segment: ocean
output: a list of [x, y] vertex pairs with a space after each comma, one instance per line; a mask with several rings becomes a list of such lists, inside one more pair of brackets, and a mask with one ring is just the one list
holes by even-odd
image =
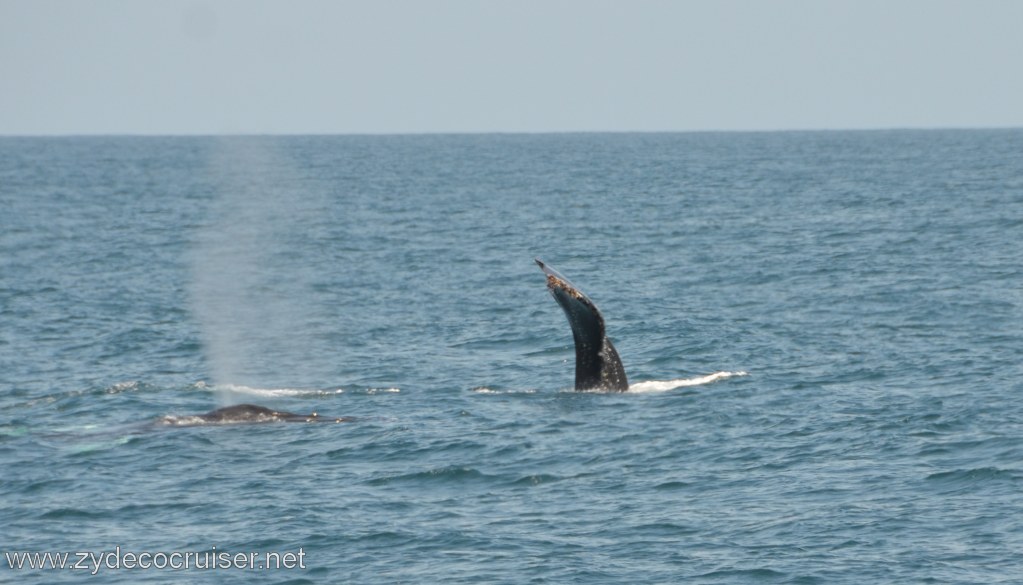
[[[213, 137], [0, 137], [0, 583], [564, 583], [983, 584], [1023, 581], [1023, 130], [897, 130], [738, 133]], [[575, 392], [573, 334], [533, 260], [540, 257], [569, 278], [598, 305], [633, 386], [625, 393]], [[192, 415], [238, 402], [354, 420], [342, 423], [180, 424]]]

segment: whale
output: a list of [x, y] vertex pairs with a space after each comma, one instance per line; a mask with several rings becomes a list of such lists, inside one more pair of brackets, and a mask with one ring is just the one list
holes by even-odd
[[[627, 376], [619, 355], [611, 340], [607, 337], [604, 318], [592, 300], [564, 276], [537, 257], [535, 261], [545, 275], [547, 289], [562, 309], [571, 327], [576, 353], [574, 390], [582, 391], [625, 392], [629, 387]], [[315, 412], [308, 414], [299, 414], [276, 410], [252, 404], [238, 404], [213, 410], [206, 413], [179, 417], [169, 416], [162, 419], [163, 424], [178, 426], [191, 426], [207, 424], [245, 424], [281, 422], [300, 422], [304, 423], [327, 422], [338, 423], [354, 421], [354, 417], [324, 417]]]
[[627, 376], [617, 351], [606, 333], [604, 318], [593, 301], [561, 274], [536, 257], [535, 261], [546, 276], [547, 289], [561, 307], [569, 322], [573, 336], [576, 356], [575, 365], [575, 391], [583, 391], [625, 392], [629, 387]]
[[351, 417], [328, 417], [322, 416], [315, 412], [308, 414], [299, 414], [275, 410], [261, 406], [250, 404], [238, 404], [231, 406], [220, 408], [203, 414], [189, 415], [182, 417], [165, 417], [162, 422], [176, 426], [192, 426], [206, 424], [246, 424], [280, 422], [294, 422], [309, 423], [326, 422], [335, 423], [350, 422], [355, 419]]

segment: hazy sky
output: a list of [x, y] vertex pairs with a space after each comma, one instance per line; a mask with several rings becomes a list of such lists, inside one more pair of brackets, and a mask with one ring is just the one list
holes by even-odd
[[1023, 127], [1023, 0], [618, 0], [417, 0], [314, 1], [204, 0], [0, 0], [0, 134], [387, 133], [451, 132], [628, 131], [929, 127]]

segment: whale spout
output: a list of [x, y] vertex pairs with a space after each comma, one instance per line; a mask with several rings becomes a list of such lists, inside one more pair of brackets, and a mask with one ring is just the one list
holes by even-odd
[[616, 350], [606, 335], [604, 319], [594, 303], [590, 299], [563, 276], [540, 260], [534, 259], [546, 276], [547, 288], [564, 311], [572, 330], [576, 353], [575, 390], [624, 391], [628, 390], [628, 380], [623, 366]]

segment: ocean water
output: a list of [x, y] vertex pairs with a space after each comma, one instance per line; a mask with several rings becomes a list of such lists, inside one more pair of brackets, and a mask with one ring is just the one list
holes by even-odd
[[[786, 133], [251, 137], [0, 138], [0, 554], [0, 582], [103, 583], [1020, 583], [1023, 568], [1023, 130]], [[539, 256], [573, 280], [601, 309], [633, 386], [623, 395], [573, 391], [573, 341], [565, 317], [548, 294], [533, 258]], [[167, 422], [236, 402], [357, 419], [341, 424], [175, 425]], [[218, 554], [293, 554], [293, 568], [219, 566]], [[13, 553], [68, 553], [79, 568], [11, 568]], [[132, 553], [176, 568], [130, 568]]]

